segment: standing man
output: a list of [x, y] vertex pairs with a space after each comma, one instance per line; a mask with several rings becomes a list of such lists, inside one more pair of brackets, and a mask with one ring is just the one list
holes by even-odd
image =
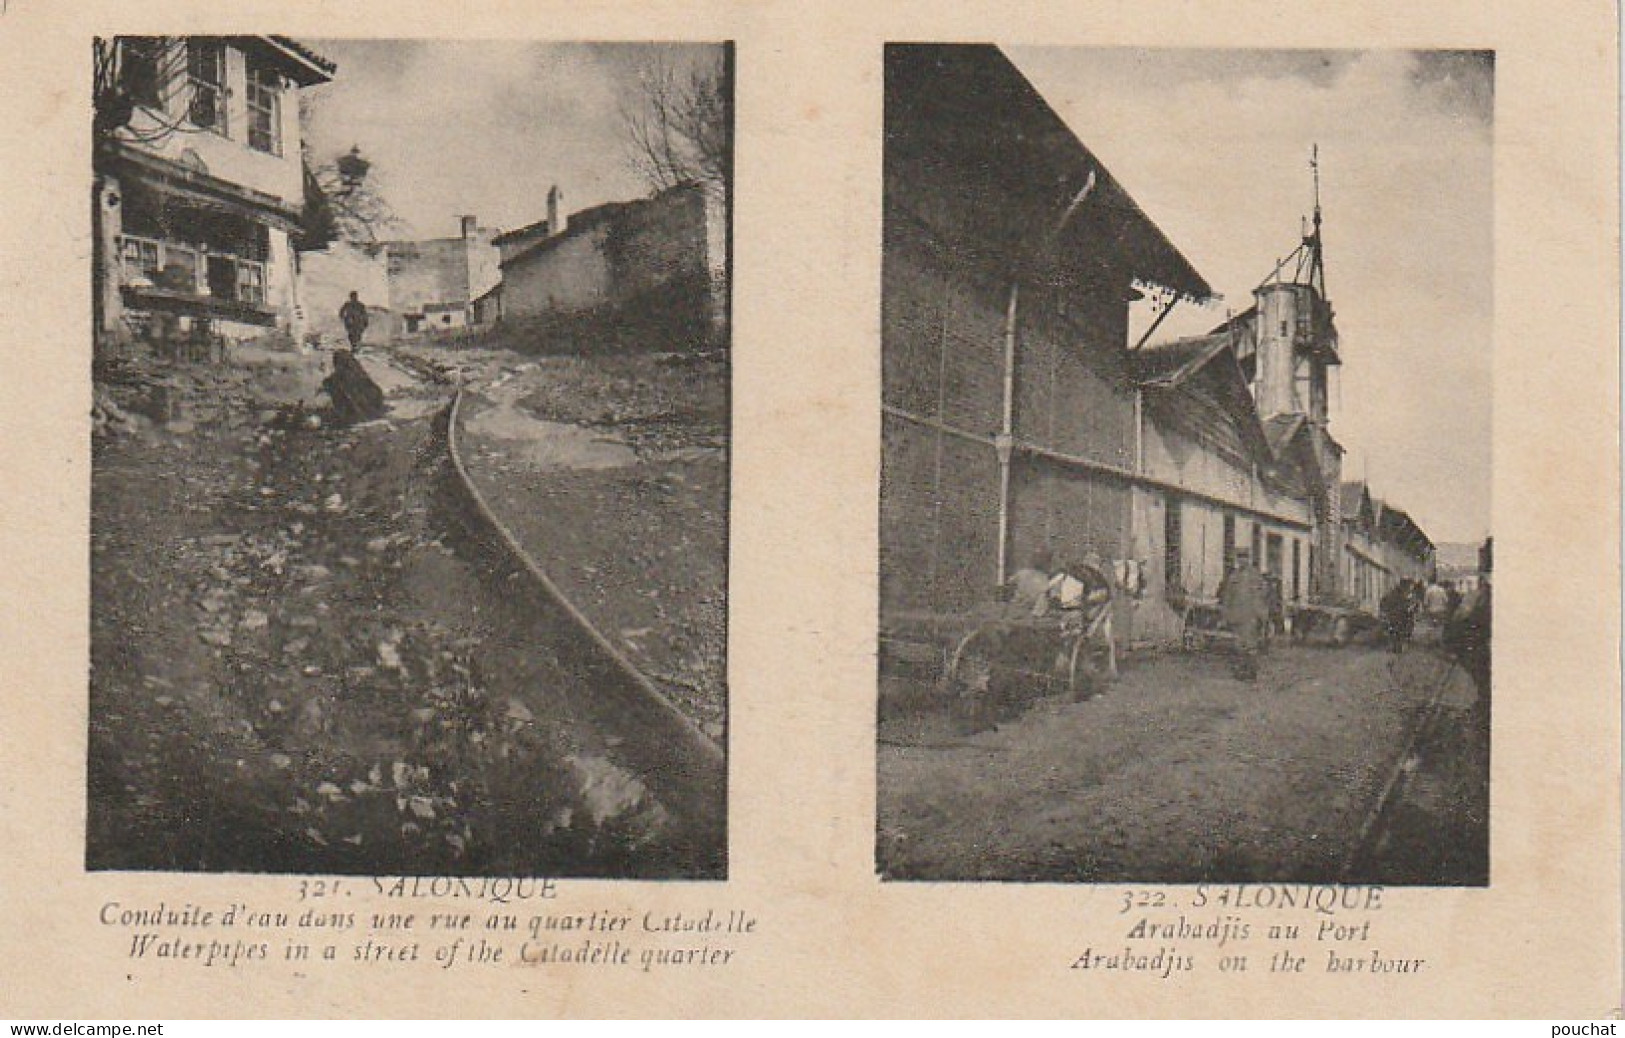
[[1270, 590], [1266, 577], [1254, 566], [1247, 548], [1237, 548], [1234, 568], [1225, 578], [1219, 589], [1221, 616], [1226, 627], [1233, 632], [1237, 640], [1236, 677], [1255, 682], [1258, 676], [1258, 656], [1264, 644], [1270, 619]]
[[360, 347], [363, 335], [369, 323], [369, 319], [366, 306], [359, 300], [357, 291], [351, 291], [348, 300], [340, 309], [339, 315], [346, 330], [351, 350], [354, 351]]
[[1402, 579], [1380, 599], [1379, 610], [1388, 639], [1390, 650], [1396, 654], [1402, 654], [1413, 632], [1416, 613], [1417, 598], [1410, 579]]

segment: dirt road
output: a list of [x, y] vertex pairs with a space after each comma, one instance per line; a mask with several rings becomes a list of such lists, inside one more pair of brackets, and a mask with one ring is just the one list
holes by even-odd
[[695, 844], [674, 825], [658, 794], [618, 760], [615, 740], [552, 694], [564, 677], [511, 602], [514, 573], [464, 537], [445, 500], [445, 465], [432, 417], [451, 392], [374, 358], [365, 361], [392, 395], [389, 420], [337, 430], [288, 405], [312, 399], [321, 357], [314, 371], [295, 359], [275, 378], [237, 368], [169, 376], [187, 417], [97, 441], [93, 479], [93, 588], [88, 863], [92, 869], [671, 876], [720, 874], [721, 846]]
[[[1409, 726], [1447, 673], [1446, 708], [1436, 759], [1457, 762], [1437, 769], [1431, 803], [1413, 802], [1407, 829], [1449, 827], [1459, 841], [1482, 840], [1488, 761], [1468, 748], [1466, 715], [1474, 697], [1470, 682], [1429, 653], [1415, 650], [1398, 659], [1374, 648], [1287, 648], [1271, 654], [1256, 685], [1233, 680], [1223, 660], [1203, 655], [1170, 655], [1137, 662], [1106, 695], [1079, 703], [1043, 701], [997, 729], [963, 737], [930, 717], [894, 717], [881, 725], [879, 855], [882, 873], [890, 878], [1153, 882], [1242, 881], [1338, 881], [1370, 808], [1404, 748]], [[1357, 880], [1473, 882], [1481, 861], [1470, 845], [1451, 856], [1403, 859], [1397, 843], [1393, 852]]]
[[726, 720], [726, 606], [728, 483], [726, 367], [718, 360], [662, 354], [638, 354], [618, 357], [510, 359], [471, 370], [460, 438], [470, 473], [491, 506], [568, 597], [664, 695], [717, 742], [724, 741]]

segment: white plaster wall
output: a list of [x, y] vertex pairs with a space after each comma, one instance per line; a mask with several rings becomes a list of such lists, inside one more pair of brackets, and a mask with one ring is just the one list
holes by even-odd
[[184, 81], [184, 63], [180, 80], [167, 87], [166, 117], [162, 119], [147, 109], [137, 108], [131, 120], [131, 130], [146, 135], [178, 120], [182, 129], [153, 144], [133, 144], [136, 148], [179, 162], [188, 149], [195, 153], [212, 176], [272, 195], [296, 206], [302, 201], [303, 191], [297, 111], [299, 88], [291, 83], [283, 90], [280, 104], [282, 156], [276, 156], [249, 147], [247, 139], [246, 57], [238, 48], [226, 46], [227, 125], [225, 134], [194, 127], [183, 118], [190, 103], [190, 90]]

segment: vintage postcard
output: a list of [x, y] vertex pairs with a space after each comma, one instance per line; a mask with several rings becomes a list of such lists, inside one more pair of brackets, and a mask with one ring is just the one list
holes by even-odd
[[[1166, 883], [1267, 881], [1486, 885], [1489, 881], [1491, 598], [1491, 476], [1493, 52], [1026, 48], [955, 44], [889, 46], [886, 58], [883, 465], [881, 480], [879, 866], [887, 878]], [[1137, 201], [1072, 127], [1087, 127], [1166, 202]], [[1453, 373], [1449, 395], [1384, 392], [1422, 368]], [[1217, 266], [1204, 276], [1175, 242], [1185, 237]], [[1155, 220], [1162, 211], [1190, 230], [1171, 237]], [[1339, 241], [1337, 208], [1358, 214]]]
[[0, 310], [7, 318], [4, 668], [9, 752], [0, 757], [0, 1014], [8, 1018], [784, 1016], [1606, 1017], [1621, 1012], [1618, 11], [1605, 3], [1358, 5], [1313, 14], [1270, 4], [805, 4], [736, 2], [379, 4], [34, 3], [0, 4], [0, 118], [11, 175], [0, 195]]
[[94, 401], [88, 869], [264, 872], [695, 877], [724, 875], [729, 196], [732, 98], [727, 46], [291, 39], [283, 36], [109, 36], [94, 40]]

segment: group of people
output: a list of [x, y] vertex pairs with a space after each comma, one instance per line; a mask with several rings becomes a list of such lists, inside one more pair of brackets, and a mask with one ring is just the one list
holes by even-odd
[[[1481, 702], [1487, 702], [1490, 673], [1491, 588], [1487, 578], [1466, 594], [1439, 583], [1403, 578], [1379, 601], [1379, 615], [1387, 645], [1393, 653], [1402, 653], [1415, 635], [1418, 619], [1425, 618], [1438, 628], [1440, 648], [1466, 671], [1479, 689]], [[1093, 553], [1056, 567], [1049, 552], [1040, 549], [1006, 583], [1005, 617], [1018, 620], [1060, 615], [1063, 619], [1096, 615], [1097, 608], [1111, 603], [1115, 594], [1112, 571]], [[1234, 668], [1238, 679], [1257, 680], [1260, 658], [1267, 649], [1272, 632], [1282, 620], [1281, 586], [1258, 567], [1246, 547], [1237, 547], [1234, 563], [1217, 590], [1220, 620], [1235, 639]], [[1100, 630], [1108, 644], [1113, 644], [1110, 611], [1107, 607]]]
[[1426, 583], [1413, 579], [1402, 579], [1380, 599], [1379, 610], [1389, 647], [1395, 653], [1402, 653], [1414, 636], [1418, 620], [1425, 618], [1439, 629], [1441, 644], [1464, 637], [1470, 638], [1479, 623], [1472, 617], [1488, 608], [1488, 582], [1483, 581], [1465, 596], [1455, 588], [1435, 582]]
[[1407, 578], [1399, 581], [1380, 598], [1378, 610], [1386, 642], [1390, 651], [1396, 654], [1402, 654], [1413, 636], [1418, 615], [1422, 609], [1426, 592], [1420, 581]]

